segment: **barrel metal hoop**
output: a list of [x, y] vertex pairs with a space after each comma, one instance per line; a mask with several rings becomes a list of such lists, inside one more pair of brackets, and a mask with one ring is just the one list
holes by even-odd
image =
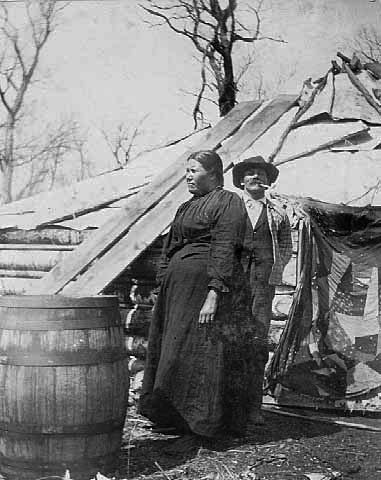
[[12, 352], [0, 350], [0, 365], [7, 365], [33, 367], [31, 366], [51, 367], [70, 366], [93, 365], [112, 363], [127, 359], [129, 356], [127, 350], [117, 349], [119, 350], [103, 351], [93, 351], [93, 350], [58, 353], [34, 352], [21, 354], [17, 352]]
[[115, 431], [122, 431], [125, 419], [123, 418], [118, 418], [118, 419], [102, 422], [89, 424], [67, 425], [39, 425], [22, 423], [0, 422], [0, 436], [9, 434], [14, 435], [38, 435], [61, 436], [72, 436], [95, 435], [111, 433]]
[[102, 295], [90, 297], [69, 297], [58, 294], [59, 295], [12, 295], [0, 297], [0, 307], [9, 307], [13, 309], [21, 308], [36, 309], [46, 308], [47, 309], [61, 309], [72, 308], [76, 309], [101, 308], [109, 307], [114, 308], [118, 308], [118, 298], [114, 295]]
[[46, 319], [40, 317], [34, 318], [29, 315], [21, 316], [18, 318], [3, 316], [0, 315], [0, 330], [7, 330], [32, 331], [48, 331], [71, 330], [80, 330], [89, 329], [93, 330], [101, 328], [120, 327], [124, 327], [119, 314], [111, 310], [108, 316], [105, 315], [99, 318], [95, 317], [81, 318], [79, 311], [78, 318]]
[[46, 472], [47, 475], [51, 472], [56, 472], [60, 469], [68, 469], [71, 471], [93, 468], [100, 466], [104, 468], [112, 468], [120, 452], [120, 449], [115, 449], [106, 455], [94, 457], [87, 457], [80, 460], [64, 460], [54, 463], [44, 463], [44, 461], [36, 459], [30, 459], [26, 460], [19, 457], [12, 457], [6, 456], [0, 453], [0, 471], [5, 473], [5, 470], [11, 469], [14, 470], [8, 473], [14, 474], [14, 471], [19, 472], [22, 474], [29, 474], [28, 479], [30, 478], [31, 468], [36, 469], [36, 472]]

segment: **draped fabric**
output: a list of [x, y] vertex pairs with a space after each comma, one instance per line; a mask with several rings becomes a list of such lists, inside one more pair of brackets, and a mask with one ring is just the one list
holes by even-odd
[[381, 290], [381, 207], [361, 208], [327, 204], [311, 200], [299, 200], [303, 217], [299, 244], [300, 274], [288, 321], [277, 349], [267, 370], [266, 385], [269, 391], [274, 393], [277, 383], [296, 393], [318, 398], [341, 399], [356, 399], [381, 386], [381, 336], [380, 332], [381, 318], [380, 306]]

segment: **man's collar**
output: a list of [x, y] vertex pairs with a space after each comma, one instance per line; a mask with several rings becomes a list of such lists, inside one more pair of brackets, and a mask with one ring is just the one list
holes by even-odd
[[261, 197], [263, 198], [257, 199], [253, 199], [244, 189], [243, 192], [243, 198], [245, 202], [245, 203], [252, 202], [256, 202], [261, 203], [266, 206], [267, 200], [266, 196]]

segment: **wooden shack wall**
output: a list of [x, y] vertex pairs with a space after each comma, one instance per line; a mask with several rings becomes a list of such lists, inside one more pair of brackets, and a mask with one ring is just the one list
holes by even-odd
[[[91, 229], [79, 231], [68, 228], [47, 227], [34, 230], [0, 230], [0, 295], [25, 294], [33, 282], [37, 282], [58, 263], [62, 261], [95, 230]], [[138, 396], [143, 373], [147, 347], [149, 325], [152, 317], [152, 312], [156, 297], [156, 271], [161, 252], [164, 236], [158, 238], [105, 289], [104, 293], [118, 295], [122, 318], [125, 323], [126, 345], [130, 356], [131, 394]], [[293, 292], [296, 284], [298, 230], [293, 230], [293, 257], [285, 271], [283, 284], [277, 287], [273, 307], [274, 324], [270, 334], [270, 340], [274, 347], [279, 339], [292, 299]]]
[[0, 295], [7, 295], [24, 294], [31, 284], [38, 281], [58, 263], [64, 261], [65, 257], [79, 245], [91, 232], [87, 231], [80, 232], [67, 229], [54, 227], [53, 228], [48, 227], [34, 230], [23, 230], [19, 229], [5, 230], [0, 230]]

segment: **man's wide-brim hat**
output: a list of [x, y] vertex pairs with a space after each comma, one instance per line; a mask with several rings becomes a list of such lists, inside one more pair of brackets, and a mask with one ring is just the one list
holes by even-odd
[[248, 158], [236, 164], [233, 168], [232, 172], [233, 178], [233, 182], [234, 186], [243, 190], [243, 186], [241, 184], [245, 171], [252, 167], [259, 168], [263, 169], [266, 173], [268, 177], [270, 184], [275, 182], [278, 177], [279, 173], [278, 168], [271, 163], [265, 161], [263, 157], [259, 156]]

